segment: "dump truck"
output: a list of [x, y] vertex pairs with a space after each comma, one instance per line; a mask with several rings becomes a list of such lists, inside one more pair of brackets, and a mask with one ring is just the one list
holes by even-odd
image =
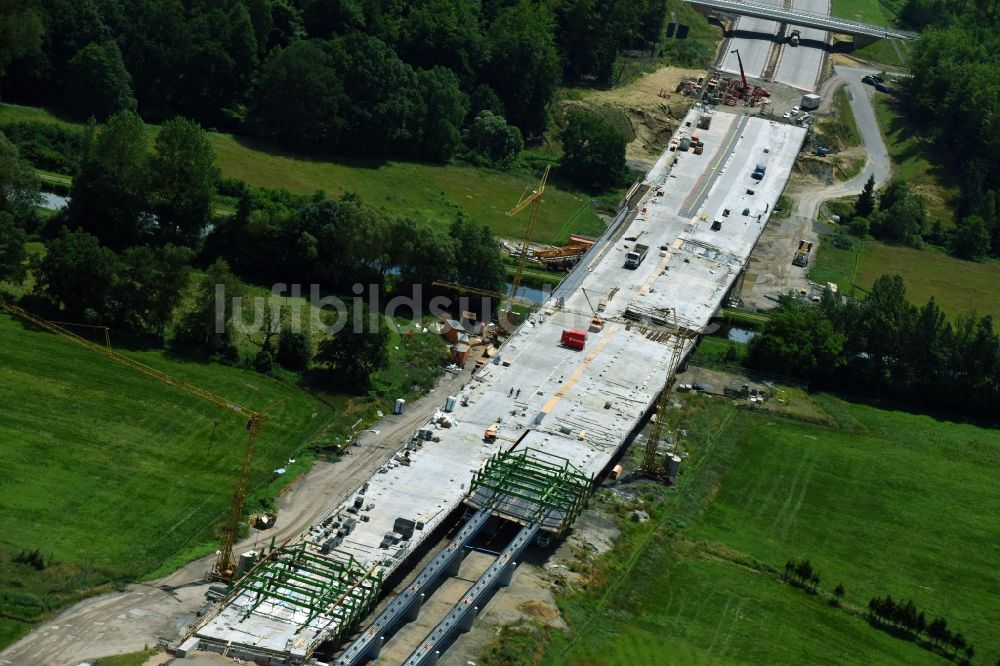
[[647, 255], [649, 247], [646, 245], [636, 243], [631, 251], [627, 252], [624, 267], [630, 269], [636, 269], [640, 265]]
[[583, 350], [585, 346], [587, 337], [586, 332], [574, 329], [563, 330], [560, 342], [564, 346], [571, 349], [579, 350]]
[[812, 242], [804, 240], [800, 240], [800, 242], [793, 260], [793, 265], [800, 267], [806, 267], [808, 262], [808, 256], [813, 245]]

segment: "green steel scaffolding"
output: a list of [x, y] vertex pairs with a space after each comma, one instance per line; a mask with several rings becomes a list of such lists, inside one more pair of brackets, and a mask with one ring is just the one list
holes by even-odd
[[582, 509], [593, 488], [594, 478], [581, 472], [566, 459], [530, 448], [497, 453], [473, 477], [468, 502], [479, 509], [491, 505], [494, 513], [527, 524], [540, 521], [544, 530], [561, 534], [572, 524]]
[[368, 572], [349, 555], [338, 552], [328, 556], [308, 552], [306, 542], [297, 545], [278, 548], [264, 562], [239, 581], [237, 587], [253, 595], [253, 602], [242, 617], [247, 618], [263, 604], [280, 602], [285, 606], [300, 610], [307, 615], [299, 624], [296, 634], [318, 618], [324, 618], [326, 626], [316, 628], [331, 629], [329, 636], [338, 640], [354, 628], [355, 624], [369, 612], [376, 603], [383, 579], [374, 567]]

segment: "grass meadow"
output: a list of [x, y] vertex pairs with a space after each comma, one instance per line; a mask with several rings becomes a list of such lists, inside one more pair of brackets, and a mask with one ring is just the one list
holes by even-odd
[[[461, 211], [490, 226], [498, 236], [520, 238], [529, 220], [529, 210], [512, 218], [505, 216], [525, 191], [536, 187], [541, 171], [527, 168], [504, 170], [481, 168], [457, 164], [439, 165], [389, 160], [379, 161], [309, 157], [282, 150], [271, 144], [248, 137], [210, 132], [209, 139], [216, 153], [217, 164], [223, 176], [240, 179], [254, 186], [286, 189], [294, 193], [311, 194], [322, 189], [329, 197], [351, 192], [360, 195], [366, 202], [396, 214], [412, 216], [447, 225]], [[559, 183], [550, 182], [547, 186], [533, 238], [539, 242], [564, 243], [571, 233], [599, 236], [605, 228], [591, 203], [591, 195], [562, 188]], [[0, 123], [25, 122], [49, 122], [76, 126], [40, 108], [0, 104]], [[610, 193], [607, 198], [617, 201], [621, 193]]]
[[[533, 663], [523, 655], [533, 651], [543, 664], [760, 664], [819, 663], [940, 664], [941, 656], [870, 626], [862, 615], [869, 599], [877, 595], [912, 600], [931, 616], [943, 616], [969, 639], [982, 663], [994, 663], [1000, 655], [995, 591], [1000, 585], [994, 538], [1000, 529], [1000, 501], [995, 480], [1000, 468], [1000, 435], [996, 431], [858, 404], [819, 394], [799, 418], [737, 409], [724, 400], [689, 395], [671, 417], [672, 426], [687, 429], [681, 445], [689, 453], [677, 490], [650, 485], [632, 486], [653, 518], [649, 523], [631, 523], [625, 516], [636, 503], [616, 505], [623, 533], [615, 548], [584, 569], [585, 582], [557, 600], [569, 629], [549, 631], [508, 629], [491, 648], [498, 663]], [[822, 578], [816, 595], [782, 582], [780, 574], [787, 560], [809, 559]], [[830, 604], [831, 591], [840, 582], [847, 591], [841, 606]]]
[[959, 195], [959, 187], [949, 182], [942, 165], [934, 159], [934, 148], [920, 138], [896, 109], [896, 100], [883, 94], [876, 94], [873, 99], [875, 114], [894, 165], [894, 175], [912, 186], [926, 198], [929, 218], [949, 224], [955, 223], [952, 203]]
[[[233, 485], [247, 441], [242, 418], [51, 335], [26, 328], [21, 322], [5, 315], [0, 319], [0, 440], [3, 444], [4, 466], [0, 487], [0, 646], [10, 642], [52, 609], [115, 582], [141, 577], [181, 552], [214, 551], [217, 525], [232, 495]], [[160, 352], [127, 352], [133, 358], [257, 410], [280, 400], [287, 400], [273, 408], [257, 444], [251, 486], [258, 490], [274, 481], [273, 472], [334, 421], [335, 411], [294, 386], [249, 371], [171, 358]], [[43, 571], [13, 561], [21, 552], [39, 550], [47, 565]]]
[[837, 283], [841, 292], [863, 297], [879, 277], [885, 274], [902, 276], [906, 283], [908, 299], [919, 306], [933, 297], [951, 318], [972, 311], [1000, 318], [1000, 261], [990, 260], [981, 263], [962, 260], [935, 249], [918, 249], [870, 240], [861, 241], [852, 237], [853, 249], [835, 248], [828, 238], [821, 243], [814, 265], [809, 274], [810, 279], [821, 284], [828, 282]]
[[830, 12], [832, 16], [888, 27], [893, 27], [893, 14], [878, 0], [831, 0]]

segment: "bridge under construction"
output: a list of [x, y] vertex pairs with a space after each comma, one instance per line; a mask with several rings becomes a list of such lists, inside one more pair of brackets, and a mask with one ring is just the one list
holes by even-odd
[[[472, 540], [492, 521], [506, 523], [515, 534], [449, 612], [399, 661], [412, 665], [433, 663], [458, 632], [467, 629], [490, 594], [508, 582], [520, 557], [531, 542], [557, 539], [571, 527], [601, 474], [607, 470], [650, 413], [675, 370], [715, 314], [743, 269], [786, 183], [806, 130], [761, 118], [719, 112], [696, 106], [601, 239], [538, 310], [531, 314], [459, 392], [442, 401], [441, 409], [378, 471], [290, 545], [243, 559], [246, 572], [219, 606], [194, 626], [180, 653], [205, 649], [259, 662], [298, 664], [320, 659], [346, 665], [377, 660], [399, 629], [416, 616], [440, 579], [458, 570]], [[374, 617], [368, 617], [385, 592], [383, 582], [414, 566], [421, 547], [463, 507], [470, 515], [452, 538]], [[561, 344], [571, 331], [573, 344]]]

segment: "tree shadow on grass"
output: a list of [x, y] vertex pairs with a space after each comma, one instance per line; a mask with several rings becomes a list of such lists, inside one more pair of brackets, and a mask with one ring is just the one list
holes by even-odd
[[922, 137], [907, 119], [902, 109], [900, 100], [893, 96], [885, 96], [884, 103], [892, 114], [886, 133], [893, 138], [891, 142], [898, 146], [906, 144], [893, 158], [896, 163], [901, 164], [911, 159], [922, 160], [928, 164], [927, 174], [938, 181], [943, 186], [958, 186], [953, 173], [948, 169], [948, 165], [933, 159], [934, 155], [947, 155], [947, 151], [936, 151], [931, 141]]
[[280, 146], [272, 142], [251, 136], [235, 134], [231, 136], [234, 141], [243, 148], [268, 155], [296, 160], [321, 163], [332, 163], [358, 169], [366, 169], [377, 170], [389, 164], [391, 157], [359, 157], [333, 153], [323, 150], [310, 151], [304, 148], [295, 149]]

